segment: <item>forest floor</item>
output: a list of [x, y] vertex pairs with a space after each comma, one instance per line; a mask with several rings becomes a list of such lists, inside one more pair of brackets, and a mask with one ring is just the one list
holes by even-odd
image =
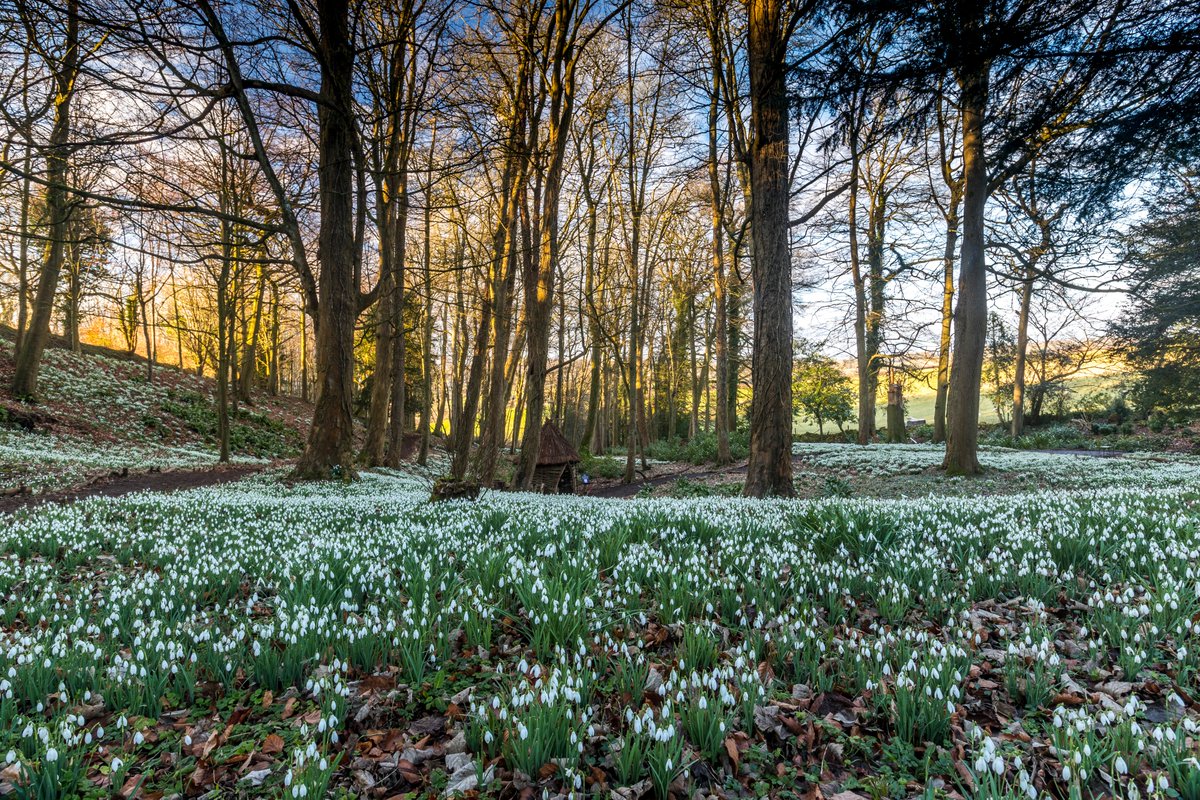
[[[672, 800], [815, 800], [1134, 797], [1192, 800], [1200, 796], [1200, 564], [1200, 459], [1172, 454], [1095, 458], [994, 449], [983, 453], [990, 474], [963, 482], [980, 494], [1020, 473], [1056, 491], [910, 499], [844, 498], [791, 502], [702, 497], [616, 500], [487, 491], [475, 502], [429, 503], [428, 479], [444, 466], [364, 473], [355, 484], [290, 484], [278, 469], [208, 488], [46, 504], [18, 510], [0, 528], [0, 673], [9, 675], [0, 702], [0, 795], [53, 785], [59, 798], [297, 797]], [[797, 445], [798, 467], [918, 484], [941, 456], [934, 446]]]
[[181, 469], [162, 471], [157, 469], [141, 472], [125, 470], [105, 476], [98, 476], [86, 485], [35, 494], [29, 492], [0, 495], [0, 514], [11, 513], [19, 509], [35, 507], [47, 503], [71, 503], [94, 497], [119, 497], [135, 492], [171, 492], [213, 486], [238, 480], [265, 469], [267, 465], [251, 464], [222, 465], [201, 469]]
[[[62, 496], [76, 490], [94, 492], [99, 487], [135, 482], [140, 475], [145, 483], [176, 489], [170, 483], [197, 485], [198, 478], [166, 477], [176, 472], [194, 476], [218, 465], [213, 380], [161, 364], [150, 365], [140, 356], [86, 344], [80, 353], [73, 353], [62, 339], [53, 336], [40, 373], [40, 402], [20, 402], [8, 392], [13, 369], [12, 329], [0, 329], [0, 496], [24, 498], [3, 501], [7, 507], [47, 492]], [[263, 465], [298, 454], [311, 417], [311, 405], [295, 398], [269, 396], [261, 392], [233, 412], [231, 430], [232, 463]]]
[[[1153, 470], [1155, 465], [1200, 463], [1196, 456], [1182, 453], [1152, 452], [1119, 452], [1107, 450], [1015, 450], [997, 447], [982, 447], [983, 474], [968, 478], [947, 476], [940, 468], [941, 448], [922, 444], [860, 446], [831, 443], [796, 443], [793, 448], [794, 484], [798, 498], [814, 499], [833, 497], [898, 498], [929, 496], [985, 496], [1050, 489], [1075, 488], [1100, 480], [1107, 484], [1123, 482], [1128, 475]], [[603, 498], [740, 496], [748, 464], [744, 459], [722, 467], [675, 462], [651, 462], [644, 469], [639, 465], [635, 482], [626, 484], [619, 478], [591, 477], [582, 494]]]

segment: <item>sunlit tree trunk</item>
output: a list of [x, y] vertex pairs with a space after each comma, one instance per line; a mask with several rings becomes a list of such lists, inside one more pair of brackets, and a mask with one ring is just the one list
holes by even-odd
[[946, 411], [949, 386], [952, 323], [953, 315], [955, 250], [957, 246], [959, 218], [960, 191], [952, 190], [946, 217], [946, 237], [943, 258], [941, 318], [939, 332], [937, 383], [935, 402], [933, 442], [944, 442], [946, 435]]
[[348, 477], [352, 475], [353, 417], [352, 410], [354, 326], [358, 313], [359, 288], [356, 284], [354, 197], [354, 139], [351, 84], [354, 71], [354, 48], [349, 35], [349, 0], [320, 0], [316, 7], [320, 29], [321, 101], [318, 105], [319, 144], [318, 151], [318, 188], [321, 219], [318, 237], [319, 283], [319, 303], [316, 333], [317, 398], [307, 446], [295, 469], [297, 477], [312, 478]]
[[[987, 330], [987, 300], [984, 220], [988, 183], [983, 134], [983, 127], [988, 101], [988, 66], [980, 56], [964, 66], [959, 77], [963, 143], [964, 189], [961, 258], [957, 308], [955, 319], [953, 363], [947, 407], [947, 445], [944, 466], [950, 474], [973, 474], [980, 471], [978, 459], [978, 426], [982, 372]], [[968, 20], [964, 34], [973, 38], [980, 36], [981, 17], [975, 16]]]
[[72, 207], [66, 183], [69, 174], [72, 127], [71, 105], [79, 70], [79, 0], [67, 0], [65, 33], [62, 58], [54, 74], [54, 115], [46, 157], [46, 187], [43, 212], [48, 222], [42, 265], [28, 329], [22, 337], [20, 349], [16, 352], [12, 386], [13, 394], [19, 398], [35, 398], [38, 390], [38, 378], [44, 350], [49, 339], [51, 321], [60, 273], [63, 267]]
[[1012, 401], [1012, 414], [1009, 431], [1014, 439], [1024, 434], [1026, 366], [1029, 338], [1028, 333], [1031, 303], [1033, 294], [1034, 278], [1033, 268], [1029, 267], [1021, 283], [1016, 348], [1015, 356]]
[[525, 307], [527, 338], [526, 344], [525, 423], [517, 469], [516, 483], [522, 489], [532, 488], [534, 472], [537, 464], [543, 418], [555, 276], [559, 268], [559, 206], [566, 147], [569, 139], [575, 100], [575, 74], [577, 62], [577, 38], [582, 20], [579, 8], [573, 0], [556, 0], [551, 28], [554, 33], [554, 44], [550, 54], [548, 97], [549, 106], [546, 145], [547, 157], [542, 199], [539, 250], [536, 273], [525, 275]]
[[750, 455], [745, 486], [746, 496], [793, 496], [791, 448], [792, 430], [791, 376], [792, 361], [792, 290], [789, 233], [789, 163], [787, 73], [788, 28], [781, 0], [749, 0], [748, 43], [752, 136], [750, 166], [753, 203], [751, 208], [754, 323], [753, 384], [750, 439]]

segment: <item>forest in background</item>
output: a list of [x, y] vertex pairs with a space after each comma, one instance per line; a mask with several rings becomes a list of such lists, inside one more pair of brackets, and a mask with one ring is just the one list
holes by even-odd
[[[504, 449], [519, 453], [512, 485], [530, 487], [543, 419], [556, 422], [583, 451], [624, 450], [626, 481], [654, 442], [713, 436], [717, 462], [731, 460], [730, 438], [743, 431], [750, 458], [747, 494], [790, 494], [792, 429], [803, 397], [832, 388], [839, 418], [871, 442], [889, 385], [925, 382], [934, 395], [931, 438], [948, 441], [946, 468], [976, 472], [979, 408], [994, 404], [1015, 438], [1057, 403], [1072, 376], [1118, 354], [1141, 376], [1129, 385], [1140, 414], [1188, 416], [1197, 408], [1195, 114], [1200, 67], [1194, 2], [842, 3], [550, 0], [245, 2], [5, 2], [1, 17], [0, 303], [16, 330], [13, 394], [33, 398], [48, 334], [107, 342], [165, 363], [215, 376], [222, 453], [228, 455], [229, 408], [262, 390], [313, 399], [315, 416], [298, 472], [319, 478], [400, 461], [405, 434], [416, 433], [423, 462], [433, 435], [446, 434], [454, 477], [489, 485], [507, 473]], [[844, 355], [854, 361], [849, 387], [829, 367]]]

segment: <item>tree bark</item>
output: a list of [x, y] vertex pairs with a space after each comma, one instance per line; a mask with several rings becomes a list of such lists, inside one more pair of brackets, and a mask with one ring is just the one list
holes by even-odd
[[1023, 435], [1025, 418], [1024, 409], [1025, 377], [1029, 336], [1028, 332], [1030, 312], [1034, 281], [1034, 273], [1030, 267], [1021, 283], [1020, 304], [1015, 358], [1010, 433], [1014, 439]]
[[261, 333], [263, 307], [265, 300], [267, 281], [266, 267], [260, 263], [257, 268], [259, 273], [255, 298], [253, 317], [250, 326], [250, 331], [245, 342], [237, 391], [239, 400], [247, 404], [252, 404], [251, 391], [257, 368], [258, 345]]
[[493, 483], [500, 450], [503, 445], [507, 415], [506, 391], [508, 387], [506, 366], [512, 329], [513, 304], [512, 299], [519, 247], [518, 236], [518, 210], [525, 188], [528, 153], [526, 137], [527, 85], [528, 76], [523, 63], [516, 84], [515, 112], [508, 135], [496, 230], [493, 235], [490, 280], [493, 352], [483, 419], [480, 428], [480, 443], [474, 460], [474, 474], [482, 485], [489, 486]]
[[856, 349], [856, 367], [858, 388], [857, 409], [857, 442], [861, 445], [869, 444], [875, 432], [875, 398], [870, 386], [870, 376], [872, 356], [869, 348], [868, 325], [868, 304], [866, 283], [861, 263], [857, 213], [859, 192], [860, 156], [857, 125], [859, 117], [855, 117], [855, 127], [850, 134], [851, 173], [848, 203], [848, 219], [849, 253], [855, 304], [854, 328]]
[[35, 399], [38, 391], [38, 379], [43, 353], [50, 336], [50, 325], [59, 278], [63, 265], [72, 207], [66, 184], [69, 172], [72, 128], [71, 103], [79, 70], [79, 0], [67, 0], [65, 34], [62, 60], [54, 76], [55, 85], [54, 116], [46, 158], [45, 216], [48, 221], [43, 263], [28, 329], [22, 337], [20, 349], [16, 352], [12, 387], [13, 395], [23, 399]]
[[938, 352], [937, 385], [935, 401], [933, 442], [938, 443], [944, 442], [946, 437], [946, 411], [949, 386], [951, 341], [953, 314], [955, 250], [957, 246], [959, 218], [960, 190], [952, 188], [949, 208], [946, 218], [946, 237], [943, 262], [942, 301]]
[[557, 0], [551, 30], [556, 32], [553, 49], [550, 57], [548, 134], [547, 139], [548, 152], [542, 201], [538, 266], [535, 274], [527, 274], [525, 284], [525, 306], [527, 341], [525, 404], [525, 426], [517, 469], [516, 484], [523, 489], [531, 489], [539, 451], [544, 408], [550, 330], [552, 321], [554, 282], [559, 260], [559, 205], [566, 146], [569, 139], [575, 99], [576, 40], [582, 21], [577, 5], [569, 0]]
[[788, 104], [786, 81], [787, 28], [781, 0], [751, 0], [749, 6], [748, 39], [752, 140], [750, 164], [752, 193], [754, 340], [750, 452], [745, 489], [746, 496], [793, 496], [791, 448], [792, 428], [791, 378], [792, 356], [792, 291], [789, 234], [789, 171]]
[[[980, 471], [978, 459], [978, 426], [982, 372], [987, 330], [987, 313], [985, 237], [985, 210], [988, 186], [983, 127], [987, 107], [989, 85], [988, 66], [982, 58], [976, 57], [962, 68], [959, 75], [964, 169], [963, 233], [959, 282], [959, 296], [955, 318], [953, 364], [947, 407], [947, 445], [944, 466], [949, 474], [974, 474]], [[978, 37], [982, 20], [976, 17], [968, 21], [964, 35]]]
[[434, 315], [433, 308], [432, 263], [431, 239], [432, 233], [431, 216], [433, 199], [432, 194], [433, 156], [436, 137], [435, 131], [435, 140], [430, 145], [430, 162], [427, 174], [427, 181], [423, 219], [424, 223], [423, 264], [424, 313], [422, 339], [422, 363], [423, 401], [420, 418], [419, 445], [417, 463], [423, 467], [428, 462], [433, 383], [432, 373], [433, 365], [432, 352]]
[[723, 190], [721, 184], [718, 145], [718, 122], [720, 117], [723, 67], [723, 46], [717, 14], [718, 8], [714, 1], [709, 32], [712, 68], [708, 122], [708, 168], [711, 199], [711, 225], [713, 278], [715, 314], [715, 375], [716, 387], [714, 428], [717, 442], [716, 463], [724, 466], [732, 461], [730, 446], [729, 385], [729, 340], [727, 308], [728, 303], [724, 240]]
[[352, 410], [354, 324], [358, 313], [359, 287], [355, 283], [354, 156], [355, 136], [351, 85], [354, 71], [354, 50], [349, 33], [349, 0], [321, 0], [317, 3], [321, 80], [318, 119], [319, 128], [318, 173], [320, 220], [318, 255], [320, 267], [316, 354], [318, 393], [307, 446], [294, 471], [297, 477], [315, 479], [352, 478], [353, 415]]

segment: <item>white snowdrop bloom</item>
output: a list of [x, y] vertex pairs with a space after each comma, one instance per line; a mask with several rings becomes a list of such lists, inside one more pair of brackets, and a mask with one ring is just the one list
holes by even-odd
[[44, 757], [45, 761], [49, 763], [53, 763], [57, 761], [59, 756], [58, 752], [55, 748], [51, 747], [46, 752]]

